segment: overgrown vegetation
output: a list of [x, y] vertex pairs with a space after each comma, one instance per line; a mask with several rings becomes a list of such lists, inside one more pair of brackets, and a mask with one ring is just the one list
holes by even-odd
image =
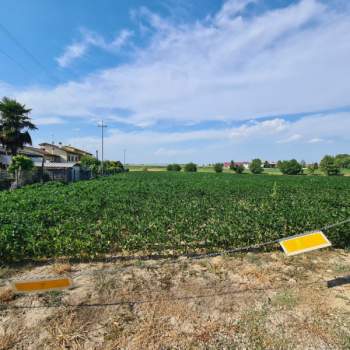
[[263, 171], [264, 170], [262, 166], [262, 161], [259, 159], [253, 159], [249, 166], [249, 170], [254, 174], [261, 174]]
[[16, 184], [16, 188], [22, 185], [22, 178], [24, 174], [25, 173], [30, 171], [34, 168], [34, 164], [32, 160], [32, 159], [22, 155], [17, 155], [13, 157], [12, 158], [11, 163], [9, 167], [8, 168], [8, 172], [14, 175], [15, 175]]
[[230, 166], [230, 170], [234, 171], [238, 174], [240, 174], [244, 172], [244, 166], [242, 164], [238, 163], [236, 163], [232, 160], [231, 159]]
[[[350, 183], [346, 177], [281, 177], [199, 173], [194, 176], [184, 173], [155, 173], [135, 172], [66, 185], [59, 183], [29, 186], [12, 192], [0, 192], [0, 262], [26, 258], [65, 256], [93, 256], [125, 250], [154, 250], [161, 251], [167, 248], [180, 251], [191, 250], [193, 246], [206, 244], [209, 248], [228, 247], [259, 243], [317, 228], [350, 217]], [[350, 247], [349, 226], [345, 225], [326, 231], [334, 246]]]
[[326, 175], [330, 176], [339, 175], [340, 173], [340, 166], [335, 157], [329, 155], [325, 155], [327, 156], [324, 156], [320, 163], [320, 168]]
[[195, 163], [189, 162], [191, 163], [187, 163], [184, 168], [185, 172], [197, 172], [197, 165]]
[[217, 163], [215, 164], [214, 165], [214, 171], [217, 173], [222, 173], [223, 171], [223, 165], [224, 167], [223, 163]]
[[281, 172], [285, 175], [299, 175], [303, 173], [303, 167], [297, 160], [293, 159], [291, 160], [289, 160], [279, 161], [277, 165]]
[[167, 165], [167, 171], [181, 171], [182, 168], [181, 167], [179, 164], [173, 163], [175, 164], [171, 164]]

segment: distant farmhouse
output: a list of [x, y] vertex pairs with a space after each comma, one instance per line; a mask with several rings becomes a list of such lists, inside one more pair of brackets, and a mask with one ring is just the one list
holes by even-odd
[[[277, 166], [277, 162], [273, 161], [269, 161], [265, 160], [262, 162], [264, 168], [276, 168]], [[245, 170], [246, 169], [249, 169], [250, 162], [248, 161], [241, 161], [239, 162], [234, 162], [236, 166], [243, 166]], [[224, 167], [229, 169], [231, 162], [224, 162]]]
[[[18, 151], [18, 154], [24, 155], [32, 159], [34, 165], [38, 170], [42, 169], [46, 177], [51, 180], [58, 180], [67, 182], [76, 181], [83, 177], [83, 172], [81, 171], [79, 163], [82, 157], [87, 155], [92, 157], [92, 154], [83, 150], [70, 146], [59, 146], [48, 143], [41, 143], [39, 148], [26, 146], [22, 149]], [[12, 156], [7, 154], [4, 148], [0, 147], [0, 169], [6, 169], [11, 162]]]
[[41, 151], [45, 153], [45, 158], [50, 161], [55, 162], [79, 162], [84, 155], [92, 156], [92, 154], [88, 152], [79, 149], [71, 146], [59, 146], [52, 144], [46, 143], [42, 143], [38, 145], [41, 147]]
[[[234, 162], [235, 165], [238, 166], [242, 165], [244, 168], [244, 169], [248, 169], [249, 167], [250, 162], [246, 161], [242, 161], [240, 162]], [[229, 168], [231, 163], [232, 162], [224, 162], [224, 166], [225, 168]]]

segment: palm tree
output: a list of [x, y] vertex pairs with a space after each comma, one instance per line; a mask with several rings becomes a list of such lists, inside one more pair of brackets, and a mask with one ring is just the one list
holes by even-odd
[[34, 130], [38, 128], [31, 122], [31, 119], [28, 115], [32, 109], [27, 109], [26, 107], [15, 100], [4, 97], [0, 102], [0, 142], [6, 150], [10, 152], [13, 156], [17, 154], [18, 150], [27, 144], [32, 145], [32, 140], [28, 130]]

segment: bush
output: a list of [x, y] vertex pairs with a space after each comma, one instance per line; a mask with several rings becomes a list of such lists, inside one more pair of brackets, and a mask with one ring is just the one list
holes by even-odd
[[179, 164], [173, 163], [175, 164], [169, 164], [167, 167], [167, 171], [181, 171], [182, 168], [181, 167]]
[[217, 163], [215, 164], [214, 165], [214, 171], [217, 173], [222, 173], [223, 171], [223, 163]]
[[318, 168], [318, 164], [316, 163], [311, 163], [313, 164], [309, 164], [307, 167], [309, 174], [313, 175]]
[[253, 159], [249, 166], [250, 171], [254, 174], [259, 174], [263, 172], [262, 163], [263, 162], [259, 159]]
[[337, 163], [335, 157], [329, 156], [331, 155], [327, 155], [325, 156], [324, 156], [320, 163], [320, 169], [328, 176], [332, 176], [339, 175], [340, 173], [340, 167]]
[[235, 171], [237, 174], [241, 174], [243, 173], [245, 169], [243, 165], [241, 164], [237, 164], [235, 167]]
[[122, 163], [119, 161], [111, 161], [107, 160], [103, 162], [103, 164], [104, 172], [108, 174], [112, 174], [124, 172], [124, 168]]
[[31, 170], [34, 166], [34, 165], [33, 161], [29, 158], [25, 156], [21, 155], [17, 155], [13, 157], [10, 165], [8, 168], [8, 172], [14, 174], [19, 171]]
[[350, 155], [348, 154], [339, 154], [335, 156], [335, 161], [336, 165], [337, 165], [341, 168], [345, 168], [349, 169], [350, 167]]
[[243, 173], [244, 169], [244, 166], [242, 164], [238, 164], [236, 163], [232, 160], [231, 159], [230, 166], [229, 165], [230, 169], [230, 170], [234, 171], [238, 174], [239, 174]]
[[98, 173], [101, 162], [94, 157], [86, 155], [81, 158], [80, 163], [83, 170], [86, 170], [91, 171], [92, 176], [96, 176]]
[[[15, 175], [15, 181], [11, 186], [12, 189], [18, 188], [32, 181], [31, 178], [30, 171], [34, 168], [34, 164], [32, 160], [28, 157], [21, 155], [17, 155], [12, 157], [11, 163], [9, 167], [8, 168], [8, 172]], [[27, 176], [30, 175], [29, 177]]]
[[286, 175], [298, 175], [303, 173], [303, 168], [302, 166], [297, 160], [293, 159], [291, 160], [279, 161], [278, 164], [278, 166], [281, 172]]
[[197, 172], [197, 165], [195, 163], [189, 162], [191, 163], [187, 163], [185, 166], [184, 170], [187, 172]]

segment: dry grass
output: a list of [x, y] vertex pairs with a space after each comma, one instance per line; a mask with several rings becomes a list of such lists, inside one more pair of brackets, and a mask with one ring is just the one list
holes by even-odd
[[86, 310], [72, 310], [62, 309], [60, 313], [59, 313], [48, 321], [45, 329], [49, 335], [47, 338], [47, 347], [53, 349], [85, 349], [86, 342], [87, 344], [92, 337], [91, 327], [96, 325], [93, 315], [93, 312], [86, 312]]
[[[76, 282], [77, 287], [71, 290], [40, 295], [23, 296], [18, 299], [9, 299], [6, 305], [60, 305], [68, 302], [72, 304], [116, 303], [110, 307], [66, 308], [62, 306], [52, 309], [25, 310], [21, 311], [9, 310], [0, 315], [1, 344], [3, 348], [66, 349], [189, 349], [350, 349], [350, 293], [349, 284], [327, 289], [325, 281], [346, 275], [350, 260], [350, 254], [344, 251], [324, 251], [287, 259], [282, 253], [243, 254], [232, 257], [221, 257], [199, 260], [181, 260], [176, 263], [153, 261], [133, 265], [122, 263], [93, 265], [83, 264], [74, 266], [74, 271], [81, 271], [113, 267], [113, 272], [108, 273], [98, 272], [79, 277]], [[59, 266], [56, 271], [70, 272], [65, 268]], [[18, 331], [26, 336], [17, 338]], [[27, 318], [25, 325], [18, 321]], [[46, 271], [53, 272], [52, 267], [48, 266]], [[45, 273], [45, 267], [37, 271]]]
[[13, 291], [10, 287], [3, 288], [5, 289], [0, 290], [0, 302], [2, 303], [6, 303], [11, 301], [15, 299], [15, 295]]
[[20, 340], [23, 335], [22, 336], [22, 331], [19, 326], [11, 325], [10, 323], [1, 328], [0, 335], [0, 350], [7, 350], [14, 349], [16, 345]]
[[60, 275], [66, 274], [72, 272], [72, 266], [69, 264], [65, 264], [57, 263], [59, 264], [54, 264], [51, 269], [52, 273]]

